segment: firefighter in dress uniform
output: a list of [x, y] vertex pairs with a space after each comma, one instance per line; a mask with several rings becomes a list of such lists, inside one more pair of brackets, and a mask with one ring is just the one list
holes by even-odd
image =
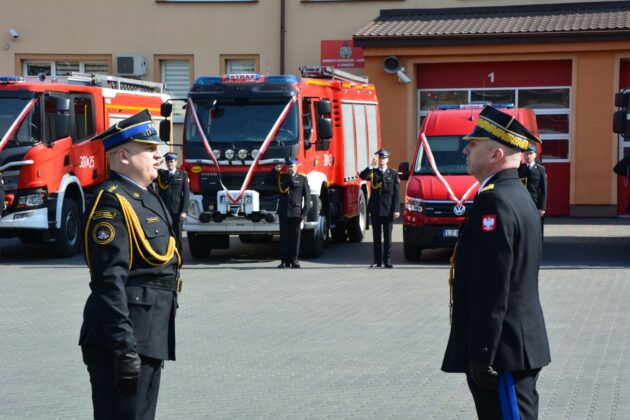
[[164, 360], [175, 360], [175, 316], [181, 283], [179, 277], [181, 259], [178, 251], [169, 213], [157, 193], [149, 187], [156, 178], [161, 156], [156, 147], [161, 143], [148, 112], [145, 110], [118, 123], [97, 136], [93, 140], [101, 139], [111, 164], [108, 180], [100, 186], [84, 216], [84, 256], [90, 271], [90, 294], [85, 305], [79, 342], [90, 378], [94, 415], [95, 419], [151, 419], [155, 417], [161, 371]]
[[538, 210], [541, 220], [541, 229], [544, 224], [544, 216], [546, 212], [547, 194], [547, 176], [544, 166], [536, 162], [537, 152], [538, 151], [535, 145], [531, 145], [525, 153], [525, 162], [521, 164], [518, 170], [519, 177], [526, 187]]
[[277, 186], [280, 195], [277, 213], [279, 217], [280, 231], [281, 261], [277, 268], [289, 267], [301, 268], [297, 258], [299, 247], [301, 222], [306, 218], [309, 210], [310, 190], [306, 176], [297, 172], [297, 160], [291, 159], [285, 159], [286, 172], [280, 172], [282, 168], [281, 164], [276, 165], [265, 178], [265, 184]]
[[[388, 168], [389, 153], [382, 149], [377, 151], [370, 165], [359, 174], [359, 178], [370, 181], [371, 195], [368, 204], [372, 226], [373, 238], [373, 251], [374, 261], [370, 267], [379, 267], [383, 264], [387, 268], [392, 268], [391, 259], [391, 248], [392, 224], [400, 215], [399, 209], [400, 203], [400, 181], [398, 172]], [[383, 239], [383, 244], [381, 248], [381, 235]]]
[[165, 204], [173, 222], [173, 229], [176, 235], [178, 249], [181, 251], [182, 231], [182, 224], [185, 220], [189, 204], [189, 196], [190, 192], [187, 172], [177, 169], [177, 154], [170, 152], [164, 155], [167, 170], [160, 169], [158, 172], [158, 177], [156, 182], [159, 194]]
[[538, 277], [542, 248], [542, 238], [538, 211], [518, 176], [518, 169], [523, 151], [527, 150], [529, 143], [541, 141], [512, 117], [490, 106], [485, 106], [474, 129], [465, 139], [470, 141], [464, 149], [469, 173], [481, 183], [470, 214], [461, 229], [453, 256], [449, 281], [451, 289], [451, 330], [442, 366], [444, 372], [464, 372], [480, 419], [522, 418], [536, 419], [538, 411], [538, 396], [536, 384], [541, 368], [550, 363], [550, 353], [544, 318], [539, 298]]

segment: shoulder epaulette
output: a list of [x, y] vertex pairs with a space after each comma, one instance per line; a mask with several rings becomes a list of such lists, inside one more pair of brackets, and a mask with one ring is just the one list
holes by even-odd
[[298, 172], [298, 175], [302, 175], [302, 176], [306, 177], [306, 174], [304, 173]]
[[496, 184], [489, 184], [483, 188], [480, 192], [480, 193], [483, 192], [490, 191], [494, 189], [495, 185]]
[[118, 185], [113, 185], [107, 189], [108, 193], [109, 191], [110, 193], [115, 191], [118, 187]]

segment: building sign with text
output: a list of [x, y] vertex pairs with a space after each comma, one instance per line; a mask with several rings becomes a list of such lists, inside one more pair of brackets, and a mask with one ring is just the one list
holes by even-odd
[[363, 68], [365, 63], [362, 48], [356, 47], [355, 48], [352, 40], [321, 40], [321, 65], [337, 68]]

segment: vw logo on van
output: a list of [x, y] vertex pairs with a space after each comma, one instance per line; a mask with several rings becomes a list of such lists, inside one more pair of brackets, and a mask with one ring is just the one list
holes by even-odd
[[455, 215], [460, 216], [464, 214], [466, 210], [466, 208], [464, 205], [460, 204], [456, 205], [455, 205], [453, 209]]

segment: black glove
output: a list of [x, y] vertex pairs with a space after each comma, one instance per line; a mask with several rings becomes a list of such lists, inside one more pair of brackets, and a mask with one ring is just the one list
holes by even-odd
[[477, 385], [483, 389], [488, 390], [492, 390], [497, 388], [498, 382], [498, 372], [495, 371], [492, 366], [484, 366], [470, 363], [470, 372], [472, 379]]
[[136, 351], [131, 351], [119, 356], [114, 359], [114, 389], [124, 395], [129, 396], [136, 395], [137, 387], [140, 374], [141, 364], [141, 360]]

